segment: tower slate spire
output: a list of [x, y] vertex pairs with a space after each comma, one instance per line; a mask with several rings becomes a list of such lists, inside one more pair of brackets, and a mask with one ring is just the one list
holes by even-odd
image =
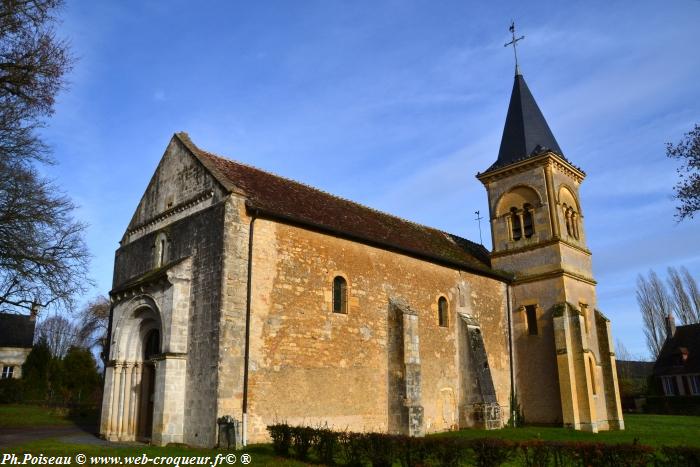
[[487, 171], [505, 166], [524, 159], [535, 156], [549, 150], [563, 157], [563, 153], [549, 127], [533, 96], [528, 87], [522, 74], [516, 73], [503, 133], [497, 160]]

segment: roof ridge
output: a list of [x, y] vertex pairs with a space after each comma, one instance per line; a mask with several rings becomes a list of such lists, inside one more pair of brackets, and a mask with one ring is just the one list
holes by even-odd
[[203, 155], [217, 158], [229, 163], [237, 164], [278, 178], [285, 181], [294, 183], [344, 202], [352, 204], [384, 216], [388, 216], [406, 223], [412, 224], [417, 227], [434, 231], [469, 242], [475, 246], [483, 248], [487, 253], [488, 251], [484, 246], [466, 238], [440, 229], [415, 222], [404, 218], [363, 204], [326, 191], [306, 183], [283, 176], [268, 170], [262, 169], [247, 163], [232, 159], [195, 146], [198, 152], [202, 153]]

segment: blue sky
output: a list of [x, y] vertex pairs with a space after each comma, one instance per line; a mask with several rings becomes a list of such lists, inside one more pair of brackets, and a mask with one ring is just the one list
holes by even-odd
[[89, 2], [68, 0], [59, 34], [69, 39], [79, 60], [69, 77], [70, 88], [59, 96], [56, 112], [44, 133], [60, 165], [46, 169], [80, 206], [78, 216], [90, 224], [87, 239], [94, 258], [91, 271], [98, 284], [92, 295], [110, 290], [114, 250], [173, 132], [186, 130], [201, 147], [320, 188], [363, 204], [479, 241], [474, 211], [487, 212], [485, 189], [473, 176], [496, 159], [513, 79], [513, 51], [504, 48], [511, 18], [526, 38], [518, 49], [522, 72], [566, 156], [588, 173], [582, 188], [583, 213], [598, 286], [599, 307], [612, 319], [614, 335], [635, 355], [647, 353], [634, 294], [636, 275], [683, 264], [700, 280], [700, 219], [675, 223], [672, 187], [676, 180], [675, 164], [664, 156], [664, 142], [676, 141], [700, 119], [700, 54], [697, 49], [698, 0], [589, 2], [339, 1], [220, 2], [150, 1]]

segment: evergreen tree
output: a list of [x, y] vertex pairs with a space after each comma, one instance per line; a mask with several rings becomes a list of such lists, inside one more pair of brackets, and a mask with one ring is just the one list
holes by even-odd
[[25, 400], [30, 401], [45, 401], [49, 393], [49, 374], [52, 357], [48, 344], [42, 340], [33, 346], [23, 366], [22, 377], [24, 381], [25, 393]]
[[71, 347], [63, 360], [64, 387], [69, 401], [81, 403], [92, 401], [94, 395], [99, 388], [100, 384], [100, 379], [95, 360], [93, 356], [89, 350], [77, 347]]

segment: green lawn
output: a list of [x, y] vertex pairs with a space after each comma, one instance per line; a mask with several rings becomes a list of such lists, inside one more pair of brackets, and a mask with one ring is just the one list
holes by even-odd
[[678, 445], [700, 447], [700, 417], [694, 416], [681, 416], [626, 414], [625, 419], [626, 429], [622, 431], [608, 431], [595, 434], [555, 427], [540, 427], [506, 428], [499, 430], [488, 431], [482, 430], [464, 430], [440, 434], [435, 436], [455, 436], [471, 438], [478, 438], [493, 437], [518, 441], [539, 438], [546, 440], [573, 441], [585, 441], [611, 443], [632, 443], [636, 438], [639, 443], [652, 446], [671, 445]]
[[[110, 447], [90, 445], [68, 444], [53, 440], [44, 440], [30, 443], [6, 449], [0, 449], [0, 454], [16, 453], [21, 461], [25, 453], [30, 453], [36, 456], [40, 454], [47, 456], [71, 456], [72, 463], [67, 465], [81, 466], [75, 460], [75, 454], [83, 454], [87, 456], [88, 461], [86, 465], [93, 465], [89, 460], [91, 456], [134, 456], [139, 457], [145, 454], [152, 459], [157, 456], [170, 457], [201, 457], [206, 456], [211, 457], [211, 464], [217, 454], [227, 455], [227, 451], [208, 449], [201, 449], [182, 447], [158, 447], [142, 445], [128, 445], [117, 447]], [[245, 453], [250, 454], [252, 462], [248, 465], [257, 466], [275, 466], [298, 467], [307, 466], [307, 464], [274, 456], [270, 445], [252, 445], [241, 451], [230, 451], [237, 457], [235, 465], [241, 465], [240, 456]], [[223, 463], [223, 467], [227, 467], [228, 463]]]
[[5, 427], [47, 426], [66, 425], [73, 425], [74, 423], [67, 415], [66, 409], [51, 409], [43, 407], [31, 405], [0, 405], [0, 428]]
[[[439, 434], [432, 436], [453, 436], [469, 438], [479, 438], [490, 437], [517, 440], [539, 439], [546, 440], [590, 441], [612, 443], [632, 443], [636, 438], [640, 443], [653, 446], [668, 445], [683, 445], [700, 447], [700, 417], [645, 415], [627, 415], [625, 419], [627, 427], [625, 431], [605, 432], [594, 434], [553, 427], [529, 427], [514, 429], [509, 428], [491, 431], [479, 430], [465, 430]], [[142, 445], [101, 446], [94, 445], [69, 444], [53, 439], [47, 439], [0, 450], [0, 454], [16, 453], [21, 456], [27, 453], [49, 456], [71, 456], [75, 465], [74, 455], [80, 453], [89, 456], [139, 456], [146, 454], [151, 457], [158, 456], [209, 456], [213, 457], [225, 451], [179, 447], [170, 447], [164, 448]], [[43, 426], [52, 425], [70, 425], [72, 421], [59, 412], [32, 406], [0, 406], [0, 433], [3, 427]], [[247, 452], [253, 460], [250, 465], [269, 466], [304, 466], [308, 464], [274, 456], [271, 445], [264, 444], [250, 446], [242, 451], [235, 452], [240, 466], [240, 455]]]

